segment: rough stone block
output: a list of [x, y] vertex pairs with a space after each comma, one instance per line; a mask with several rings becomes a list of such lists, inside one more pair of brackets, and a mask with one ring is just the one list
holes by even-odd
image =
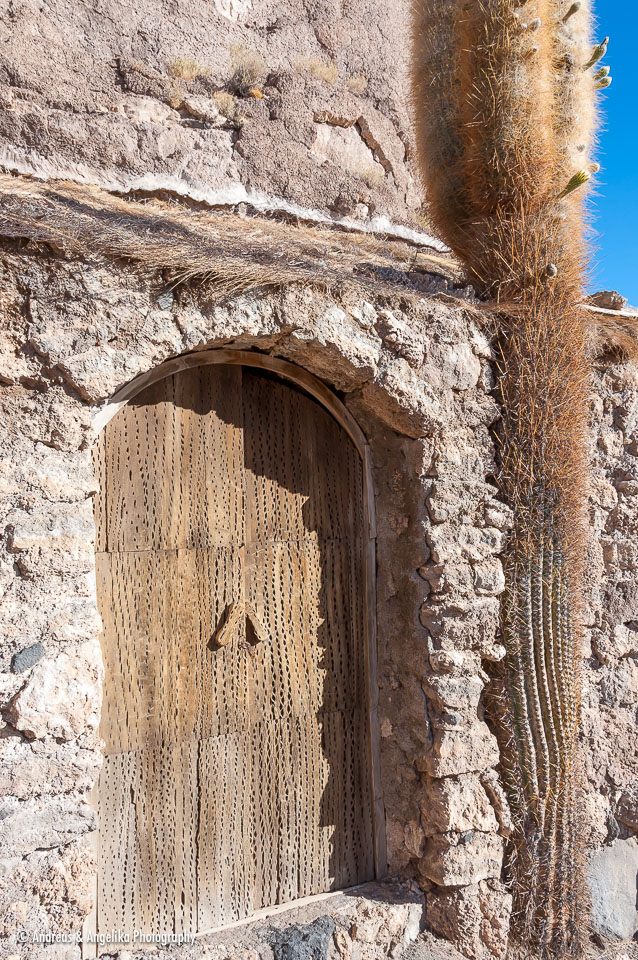
[[448, 675], [434, 674], [425, 678], [423, 682], [423, 689], [438, 713], [443, 714], [451, 710], [458, 714], [466, 725], [471, 725], [477, 718], [477, 712], [480, 699], [484, 686], [483, 680], [477, 675], [454, 676]]
[[612, 666], [607, 666], [601, 670], [602, 676], [600, 680], [600, 694], [601, 702], [612, 708], [632, 706], [638, 703], [638, 661], [631, 658], [623, 658]]
[[93, 784], [102, 762], [102, 756], [97, 738], [91, 739], [79, 746], [77, 742], [58, 743], [54, 741], [25, 741], [16, 737], [0, 738], [0, 797], [8, 795], [22, 799], [50, 794], [67, 793], [74, 790], [89, 790]]
[[638, 781], [633, 781], [625, 790], [618, 801], [616, 809], [616, 819], [628, 826], [633, 831], [638, 832]]
[[505, 960], [507, 950], [512, 899], [498, 880], [488, 880], [478, 884], [452, 891], [433, 891], [426, 896], [426, 922], [436, 932], [450, 940], [461, 953], [472, 960]]
[[638, 873], [638, 841], [633, 838], [625, 840], [616, 840], [612, 845], [605, 847], [593, 856], [588, 866], [587, 874], [591, 898], [591, 919], [593, 927], [602, 936], [630, 940], [638, 929], [638, 913], [636, 909], [636, 893]]
[[382, 309], [378, 314], [377, 330], [386, 345], [409, 363], [411, 367], [418, 369], [423, 362], [427, 341], [421, 331], [415, 330], [409, 319], [400, 311], [393, 311]]
[[329, 944], [335, 929], [335, 923], [333, 918], [327, 916], [318, 918], [313, 922], [305, 926], [292, 924], [282, 930], [272, 928], [267, 938], [271, 946], [274, 960], [325, 960]]
[[499, 776], [495, 770], [488, 770], [480, 774], [480, 781], [488, 797], [498, 823], [501, 836], [507, 837], [511, 835], [513, 827], [512, 815], [507, 797], [504, 789], [501, 783]]
[[420, 567], [418, 571], [420, 576], [428, 583], [432, 593], [439, 595], [471, 595], [473, 591], [473, 577], [470, 565], [461, 561], [455, 565], [427, 564]]
[[53, 504], [44, 502], [37, 511], [32, 508], [29, 512], [17, 510], [8, 516], [9, 538], [9, 551], [17, 553], [35, 548], [44, 551], [52, 552], [61, 549], [73, 555], [84, 552], [92, 546], [93, 528], [92, 506], [90, 502], [81, 504], [73, 503]]
[[79, 794], [71, 794], [58, 797], [34, 798], [22, 801], [12, 798], [6, 798], [0, 811], [0, 857], [9, 858], [18, 856], [23, 857], [36, 850], [61, 846], [96, 828], [96, 813]]
[[102, 661], [98, 639], [84, 643], [71, 652], [63, 651], [56, 656], [40, 660], [34, 668], [25, 686], [14, 699], [7, 710], [7, 717], [12, 725], [30, 738], [56, 737], [68, 741], [82, 733], [96, 730], [99, 722], [102, 672]]
[[349, 322], [346, 313], [335, 304], [329, 307], [313, 322], [296, 330], [284, 341], [278, 344], [277, 353], [299, 364], [340, 389], [351, 389], [374, 378], [377, 372], [381, 349], [381, 341], [374, 331], [367, 331]]
[[500, 877], [503, 857], [503, 839], [494, 834], [470, 830], [463, 834], [452, 833], [435, 835], [428, 839], [424, 856], [419, 865], [419, 870], [423, 876], [440, 886], [463, 886], [477, 883], [481, 880]]
[[448, 416], [445, 399], [426, 382], [420, 378], [403, 358], [397, 358], [380, 368], [379, 375], [363, 387], [357, 404], [362, 406], [397, 432], [411, 437], [418, 438], [434, 434], [443, 424]]
[[638, 583], [633, 577], [629, 580], [621, 580], [616, 578], [612, 579], [612, 586], [608, 589], [606, 601], [608, 619], [612, 624], [625, 623], [638, 619]]
[[480, 668], [480, 657], [475, 651], [438, 650], [431, 652], [429, 657], [430, 665], [433, 671], [440, 674], [451, 674], [459, 676], [468, 675], [478, 675]]
[[638, 630], [623, 624], [617, 624], [610, 628], [608, 624], [604, 624], [602, 629], [594, 632], [592, 639], [592, 648], [595, 655], [600, 662], [605, 665], [609, 664], [616, 660], [626, 656], [634, 656], [638, 654]]
[[41, 643], [39, 642], [21, 650], [14, 655], [11, 662], [11, 668], [14, 673], [22, 673], [34, 666], [42, 657], [44, 653], [44, 649]]
[[501, 561], [497, 558], [490, 558], [474, 565], [474, 583], [476, 591], [479, 595], [494, 596], [498, 596], [505, 590], [505, 577]]
[[451, 344], [437, 343], [432, 346], [429, 356], [430, 362], [436, 365], [443, 384], [455, 390], [467, 390], [476, 386], [481, 372], [480, 360], [475, 356], [469, 343], [457, 343]]
[[453, 730], [438, 728], [434, 730], [432, 743], [429, 751], [417, 759], [417, 767], [435, 778], [482, 771], [495, 766], [499, 761], [499, 752], [496, 740], [485, 723], [477, 719], [470, 729]]
[[479, 561], [502, 551], [506, 541], [506, 533], [494, 526], [480, 528], [464, 524], [444, 523], [433, 526], [427, 533], [427, 541], [431, 551], [432, 560], [436, 563], [453, 563], [460, 559], [466, 559], [470, 561]]
[[446, 479], [436, 481], [429, 496], [426, 500], [428, 511], [433, 522], [438, 523], [454, 520], [464, 523], [471, 523], [474, 519], [481, 506], [485, 493], [485, 482], [472, 482], [468, 479], [462, 480], [450, 480]]
[[486, 503], [484, 512], [485, 522], [487, 526], [491, 526], [503, 531], [511, 529], [513, 525], [513, 512], [509, 506], [499, 501], [494, 501]]
[[84, 834], [81, 838], [65, 846], [60, 857], [47, 864], [47, 869], [42, 871], [35, 883], [34, 890], [51, 923], [60, 930], [67, 931], [78, 930], [92, 906], [95, 888], [94, 882], [97, 865], [90, 834]]
[[473, 649], [480, 650], [493, 648], [498, 629], [500, 606], [497, 597], [486, 597], [452, 598], [441, 601], [434, 595], [431, 600], [425, 601], [420, 610], [420, 622], [427, 628], [442, 649]]
[[456, 832], [464, 834], [471, 830], [475, 830], [487, 833], [497, 831], [499, 825], [489, 798], [477, 775], [465, 775], [457, 778], [427, 779], [424, 788], [424, 794], [421, 804], [421, 820], [426, 837], [441, 833]]

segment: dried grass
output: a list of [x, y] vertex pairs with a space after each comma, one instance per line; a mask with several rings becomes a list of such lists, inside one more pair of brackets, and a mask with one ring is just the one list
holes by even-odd
[[607, 356], [621, 361], [638, 360], [638, 315], [629, 311], [615, 311], [599, 309], [590, 305], [584, 305], [584, 309], [590, 313], [591, 317], [588, 324], [592, 339], [592, 351], [595, 356]]
[[334, 59], [326, 60], [316, 57], [310, 57], [305, 60], [300, 59], [295, 62], [295, 68], [301, 72], [307, 72], [326, 83], [333, 86], [337, 82], [339, 75], [339, 69]]
[[258, 89], [264, 82], [268, 72], [265, 62], [262, 57], [257, 51], [248, 49], [240, 44], [232, 44], [230, 48], [230, 55], [232, 74], [228, 85], [230, 90], [237, 95], [244, 97], [251, 95], [252, 91]]
[[362, 95], [367, 88], [368, 82], [367, 78], [362, 73], [358, 73], [353, 75], [346, 80], [346, 88], [351, 92], [357, 95]]
[[379, 186], [384, 181], [385, 175], [385, 171], [380, 163], [373, 162], [362, 167], [357, 171], [359, 176], [371, 187]]
[[212, 99], [221, 114], [228, 119], [233, 126], [238, 129], [244, 124], [246, 118], [242, 111], [240, 104], [232, 95], [224, 91], [219, 90], [212, 93]]
[[192, 80], [200, 76], [207, 77], [211, 75], [212, 71], [210, 67], [202, 64], [192, 57], [185, 56], [172, 59], [169, 64], [169, 73], [172, 77], [188, 81]]
[[360, 234], [261, 217], [244, 217], [228, 212], [212, 212], [154, 199], [141, 202], [116, 196], [98, 188], [68, 183], [52, 184], [0, 174], [0, 236], [19, 238], [53, 244], [72, 255], [122, 258], [167, 271], [175, 284], [192, 280], [207, 280], [221, 297], [252, 288], [271, 288], [293, 283], [329, 290], [347, 285], [370, 291], [371, 295], [402, 293], [407, 296], [421, 296], [412, 279], [415, 273], [435, 273], [457, 283], [460, 279], [454, 263], [449, 259], [397, 242]]
[[166, 98], [169, 105], [174, 109], [178, 109], [182, 105], [185, 94], [185, 89], [181, 80], [177, 79], [173, 79], [166, 85]]

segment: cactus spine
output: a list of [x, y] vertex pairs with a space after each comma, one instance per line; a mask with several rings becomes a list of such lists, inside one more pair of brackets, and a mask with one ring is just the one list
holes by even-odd
[[508, 869], [515, 901], [514, 935], [526, 955], [561, 958], [579, 955], [583, 916], [577, 800], [577, 744], [580, 696], [581, 591], [588, 466], [586, 437], [587, 341], [579, 306], [584, 261], [582, 187], [598, 169], [587, 157], [594, 121], [595, 89], [601, 78], [591, 68], [605, 52], [607, 40], [591, 48], [589, 3], [552, 0], [414, 0], [412, 47], [413, 93], [418, 152], [431, 217], [483, 297], [491, 301], [499, 321], [498, 368], [503, 414], [499, 432], [502, 494], [513, 507], [515, 522], [506, 562], [506, 587], [502, 619], [507, 653], [502, 673], [501, 750], [516, 823]]

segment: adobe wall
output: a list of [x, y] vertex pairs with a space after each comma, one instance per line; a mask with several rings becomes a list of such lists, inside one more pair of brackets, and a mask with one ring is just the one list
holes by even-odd
[[[422, 201], [413, 164], [406, 92], [408, 0], [377, 0], [356, 4], [344, 0], [139, 0], [133, 5], [114, 0], [82, 5], [53, 0], [46, 4], [0, 3], [0, 166], [18, 172], [97, 183], [112, 189], [165, 189], [211, 203], [251, 202], [264, 208], [287, 206], [365, 225], [382, 216], [422, 230], [418, 212]], [[237, 95], [236, 70], [252, 63], [255, 95]]]
[[[119, 387], [173, 355], [218, 346], [257, 349], [288, 359], [313, 373], [338, 393], [366, 432], [373, 450], [378, 532], [378, 619], [381, 764], [390, 874], [419, 882], [431, 922], [448, 932], [459, 895], [465, 902], [464, 949], [479, 956], [502, 955], [510, 901], [499, 881], [507, 816], [494, 768], [499, 760], [495, 740], [482, 719], [483, 662], [503, 655], [496, 636], [502, 573], [497, 554], [504, 542], [509, 518], [495, 495], [493, 449], [489, 431], [499, 411], [492, 397], [489, 343], [463, 310], [424, 299], [411, 306], [399, 298], [368, 302], [353, 294], [335, 297], [294, 289], [267, 296], [243, 295], [230, 303], [214, 305], [203, 288], [167, 290], [161, 278], [95, 261], [77, 262], [6, 248], [2, 258], [4, 324], [0, 378], [6, 449], [2, 464], [2, 679], [4, 728], [0, 744], [2, 927], [9, 953], [34, 957], [45, 948], [17, 943], [20, 930], [78, 931], [91, 904], [94, 868], [91, 839], [97, 823], [88, 796], [100, 764], [99, 718], [102, 674], [93, 567], [92, 415]], [[65, 955], [79, 956], [75, 945]]]

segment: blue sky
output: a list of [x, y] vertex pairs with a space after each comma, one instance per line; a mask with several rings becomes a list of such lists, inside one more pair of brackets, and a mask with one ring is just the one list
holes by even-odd
[[602, 166], [595, 195], [591, 199], [594, 234], [594, 247], [589, 290], [616, 289], [629, 299], [630, 304], [638, 305], [638, 33], [635, 3], [625, 0], [594, 0], [597, 22], [596, 39], [610, 35], [609, 51], [603, 62], [610, 65], [613, 81], [608, 90], [600, 92], [601, 124], [597, 157]]

